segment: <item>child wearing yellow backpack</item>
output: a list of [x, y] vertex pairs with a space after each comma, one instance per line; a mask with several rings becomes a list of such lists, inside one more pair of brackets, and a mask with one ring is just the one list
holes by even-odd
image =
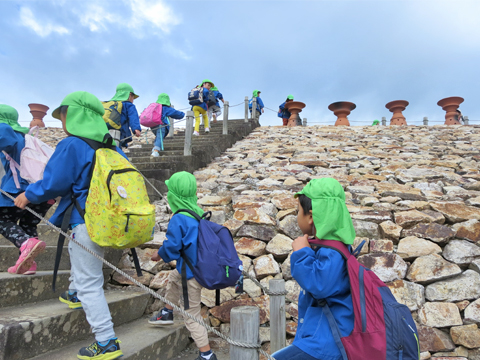
[[[64, 132], [69, 136], [61, 141], [46, 166], [43, 179], [28, 186], [25, 192], [16, 197], [15, 205], [23, 209], [29, 203], [40, 203], [59, 196], [62, 198], [56, 211], [50, 220], [56, 226], [61, 226], [67, 209], [71, 208], [72, 202], [75, 198], [82, 210], [85, 206], [90, 185], [92, 165], [96, 151], [80, 137], [102, 143], [109, 137], [107, 127], [103, 119], [104, 109], [102, 103], [93, 95], [87, 92], [79, 91], [68, 95], [53, 113], [53, 117], [61, 120]], [[71, 265], [70, 289], [60, 295], [60, 301], [68, 304], [70, 308], [83, 308], [96, 340], [89, 346], [81, 348], [77, 356], [80, 359], [99, 359], [106, 360], [115, 359], [123, 355], [114, 331], [112, 319], [103, 289], [104, 279], [102, 268], [102, 261], [86, 251], [70, 240], [68, 247]], [[105, 249], [91, 240], [82, 214], [73, 206], [69, 224], [72, 231], [72, 237], [103, 259]], [[116, 149], [126, 158], [119, 148]], [[118, 192], [122, 195], [119, 187]]]

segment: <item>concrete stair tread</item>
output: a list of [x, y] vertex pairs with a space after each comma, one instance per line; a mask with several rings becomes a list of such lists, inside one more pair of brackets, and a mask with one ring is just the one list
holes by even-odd
[[[185, 327], [183, 321], [176, 321], [174, 325], [162, 327], [156, 327], [148, 324], [148, 317], [143, 317], [139, 319], [115, 328], [116, 335], [121, 342], [120, 347], [124, 355], [121, 359], [139, 360], [142, 359], [170, 359], [175, 356], [180, 352], [189, 344], [188, 331]], [[87, 346], [94, 340], [92, 335], [91, 339], [76, 342], [54, 351], [31, 358], [31, 360], [73, 360], [78, 359], [76, 355], [80, 348]]]
[[[16, 275], [5, 272], [0, 272], [0, 308], [18, 305], [20, 299], [23, 304], [47, 300], [54, 298], [58, 298], [59, 294], [52, 291], [53, 271], [38, 271], [33, 275]], [[57, 289], [63, 289], [68, 287], [69, 283], [70, 271], [63, 270], [59, 270], [56, 282]]]

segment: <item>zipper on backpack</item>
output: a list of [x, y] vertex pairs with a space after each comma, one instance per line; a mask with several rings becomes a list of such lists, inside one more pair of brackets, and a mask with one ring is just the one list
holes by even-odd
[[229, 278], [229, 266], [226, 266], [226, 277]]
[[408, 327], [412, 332], [416, 340], [417, 345], [418, 357], [420, 360], [420, 351], [419, 340], [417, 334], [416, 334], [414, 329], [408, 323], [404, 317], [401, 318], [405, 321], [405, 322]]
[[127, 218], [127, 220], [125, 228], [125, 232], [128, 232], [128, 228], [129, 224], [130, 214], [126, 214]]

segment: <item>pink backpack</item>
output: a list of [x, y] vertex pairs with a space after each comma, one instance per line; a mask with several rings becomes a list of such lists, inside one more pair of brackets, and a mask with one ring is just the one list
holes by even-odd
[[158, 126], [163, 124], [162, 119], [162, 105], [157, 103], [152, 103], [141, 113], [140, 118], [140, 123], [142, 126], [149, 127], [153, 127]]
[[[18, 177], [17, 168], [19, 171], [20, 177], [26, 180], [30, 183], [33, 183], [43, 178], [43, 172], [48, 161], [54, 152], [54, 149], [37, 138], [39, 128], [37, 126], [30, 129], [29, 133], [25, 135], [25, 146], [22, 150], [20, 156], [20, 165], [4, 151], [3, 152], [6, 158], [10, 162], [10, 166], [16, 187], [20, 190], [20, 185]], [[35, 130], [37, 131], [33, 137], [31, 134]]]

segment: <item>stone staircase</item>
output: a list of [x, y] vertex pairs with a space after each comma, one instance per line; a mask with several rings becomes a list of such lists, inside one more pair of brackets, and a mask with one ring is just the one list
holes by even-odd
[[[247, 123], [242, 118], [241, 120], [228, 120], [228, 135], [222, 135], [223, 129], [223, 120], [216, 123], [211, 123], [210, 129], [210, 133], [205, 134], [203, 124], [200, 128], [200, 136], [192, 136], [192, 155], [188, 156], [184, 156], [185, 132], [180, 130], [172, 139], [167, 137], [164, 141], [164, 151], [160, 153], [161, 157], [154, 158], [150, 156], [154, 144], [143, 145], [137, 148], [131, 148], [127, 155], [132, 162], [152, 183], [159, 190], [163, 192], [167, 191], [164, 181], [168, 179], [173, 173], [180, 171], [185, 171], [192, 172], [200, 168], [207, 166], [214, 158], [219, 156], [236, 142], [242, 139], [259, 126], [259, 123], [251, 120]], [[149, 187], [149, 194], [153, 199], [157, 199], [157, 194]]]
[[[94, 341], [94, 337], [86, 320], [84, 310], [72, 310], [58, 300], [59, 294], [68, 288], [70, 272], [70, 266], [67, 240], [63, 250], [57, 281], [57, 293], [53, 292], [51, 287], [58, 234], [45, 224], [41, 223], [38, 227], [39, 237], [47, 243], [46, 251], [37, 257], [37, 273], [33, 276], [8, 274], [7, 269], [15, 263], [18, 257], [18, 249], [0, 235], [0, 360], [21, 360], [25, 359], [46, 360], [60, 360], [77, 359], [76, 355], [81, 347], [87, 346]], [[170, 359], [176, 356], [190, 344], [189, 334], [181, 320], [170, 327], [163, 328], [153, 327], [148, 324], [145, 312], [152, 299], [150, 295], [134, 287], [122, 288], [108, 286], [105, 292], [115, 327], [116, 334], [121, 341], [121, 348], [124, 354], [123, 359], [141, 360], [146, 359]], [[159, 158], [150, 158], [152, 145], [131, 149], [128, 155], [133, 163], [162, 191], [167, 191], [164, 183], [174, 172], [183, 170], [192, 172], [196, 169], [206, 166], [211, 160], [248, 134], [260, 124], [253, 122], [246, 123], [242, 120], [230, 120], [228, 135], [222, 135], [223, 121], [212, 124], [210, 134], [205, 134], [201, 127], [201, 136], [192, 138], [192, 156], [183, 156], [185, 133], [179, 131], [174, 138], [167, 138], [164, 144], [165, 150]], [[115, 265], [119, 262], [122, 252], [108, 248], [104, 257]], [[112, 273], [111, 269], [104, 267], [104, 274], [107, 283]]]

